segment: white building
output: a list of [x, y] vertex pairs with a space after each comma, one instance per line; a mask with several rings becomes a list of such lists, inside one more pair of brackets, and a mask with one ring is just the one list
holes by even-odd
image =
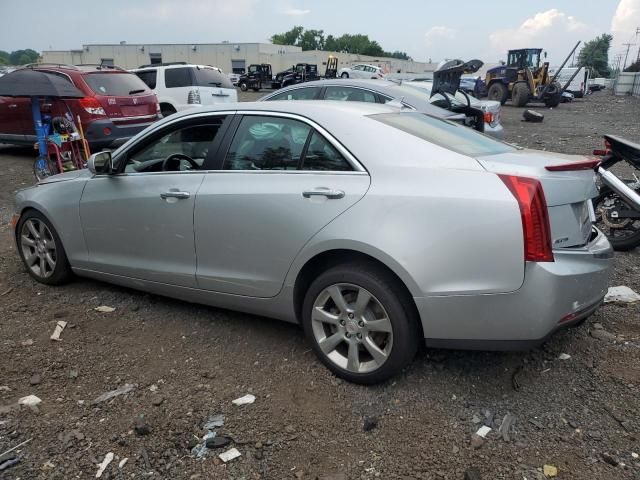
[[118, 44], [88, 44], [77, 50], [58, 51], [54, 50], [42, 52], [42, 63], [81, 64], [103, 64], [116, 65], [126, 69], [136, 68], [144, 65], [182, 61], [187, 63], [211, 65], [216, 66], [228, 73], [242, 73], [250, 64], [268, 63], [272, 65], [274, 73], [288, 68], [297, 63], [308, 63], [317, 64], [319, 72], [323, 75], [328, 55], [338, 56], [339, 68], [358, 63], [367, 63], [379, 66], [391, 73], [421, 73], [434, 71], [436, 65], [428, 63], [327, 51], [302, 51], [301, 47], [278, 45], [267, 43], [237, 43], [229, 42], [206, 44], [130, 44], [122, 42]]

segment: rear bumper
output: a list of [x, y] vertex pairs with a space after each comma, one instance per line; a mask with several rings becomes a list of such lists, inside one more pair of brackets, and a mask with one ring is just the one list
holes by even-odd
[[503, 140], [504, 138], [504, 129], [501, 123], [496, 124], [498, 125], [492, 126], [489, 124], [485, 123], [484, 132], [485, 134], [493, 137], [499, 140]]
[[592, 314], [599, 307], [606, 293], [613, 256], [613, 251], [606, 237], [599, 230], [596, 237], [585, 247], [554, 251], [555, 262], [543, 263], [527, 263], [525, 270], [525, 279], [519, 290], [509, 293], [499, 294], [443, 296], [415, 298], [422, 321], [426, 344], [433, 347], [496, 350], [525, 349], [538, 345], [559, 329], [575, 324]]
[[[92, 150], [99, 150], [103, 148], [114, 148], [119, 146], [161, 118], [159, 115], [156, 119], [139, 123], [131, 124], [117, 124], [109, 119], [94, 121], [88, 124], [84, 133], [89, 143]], [[105, 131], [106, 128], [111, 132], [107, 135]]]

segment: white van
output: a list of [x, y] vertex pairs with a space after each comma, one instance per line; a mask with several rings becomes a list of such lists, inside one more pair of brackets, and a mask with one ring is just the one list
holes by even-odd
[[[578, 72], [568, 86], [565, 91], [573, 94], [575, 98], [581, 98], [588, 93], [589, 77], [589, 70], [584, 67], [564, 67], [560, 73], [556, 80], [563, 88], [575, 73]], [[550, 67], [549, 71], [549, 75], [554, 76], [559, 67]]]
[[188, 64], [184, 62], [166, 63], [168, 64], [148, 65], [130, 71], [138, 76], [157, 96], [163, 117], [186, 109], [215, 104], [237, 102], [237, 91], [227, 76], [221, 69], [212, 66]]

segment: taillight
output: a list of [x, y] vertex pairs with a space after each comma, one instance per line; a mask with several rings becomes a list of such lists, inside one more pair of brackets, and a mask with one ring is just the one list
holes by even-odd
[[188, 104], [200, 104], [201, 102], [200, 94], [199, 90], [194, 89], [189, 91], [188, 96]]
[[98, 100], [93, 97], [84, 97], [79, 100], [81, 107], [88, 113], [94, 115], [99, 115], [106, 116], [106, 113], [104, 109], [101, 105]]
[[599, 156], [604, 156], [610, 154], [612, 150], [612, 146], [610, 142], [606, 139], [604, 141], [604, 145], [605, 149], [604, 150], [598, 149], [593, 150], [593, 154]]
[[161, 114], [161, 110], [157, 96], [157, 95], [154, 94], [155, 99], [156, 111], [157, 114]]
[[511, 192], [517, 201], [520, 209], [523, 232], [525, 261], [542, 262], [554, 262], [551, 241], [551, 233], [547, 205], [541, 183], [536, 179], [527, 177], [499, 174], [500, 178]]
[[484, 112], [484, 122], [489, 124], [493, 123], [494, 119], [493, 113], [491, 112]]
[[549, 171], [572, 171], [591, 170], [595, 170], [602, 161], [598, 159], [591, 159], [589, 160], [581, 161], [564, 164], [547, 166], [544, 168]]

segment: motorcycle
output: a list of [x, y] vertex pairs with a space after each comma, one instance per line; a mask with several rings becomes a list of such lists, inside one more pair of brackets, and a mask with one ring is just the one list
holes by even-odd
[[600, 164], [595, 168], [601, 182], [599, 194], [593, 201], [597, 225], [607, 236], [614, 249], [618, 251], [625, 251], [630, 250], [640, 245], [640, 179], [632, 172], [633, 180], [620, 180], [609, 168], [624, 161], [635, 170], [640, 171], [640, 145], [613, 135], [605, 135], [605, 150], [595, 150], [594, 154], [602, 157]]

